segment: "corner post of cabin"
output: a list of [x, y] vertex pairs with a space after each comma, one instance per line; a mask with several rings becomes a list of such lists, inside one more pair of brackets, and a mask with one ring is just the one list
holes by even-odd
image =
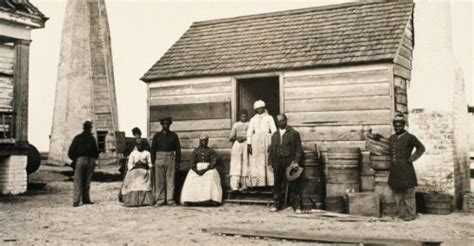
[[237, 80], [234, 76], [231, 80], [231, 124], [233, 124], [238, 120], [237, 113], [238, 104], [237, 95], [238, 92], [237, 87]]
[[14, 79], [14, 110], [16, 113], [16, 124], [15, 131], [16, 139], [19, 145], [23, 145], [28, 143], [28, 99], [29, 89], [28, 91], [29, 83], [29, 56], [30, 46], [31, 40], [19, 39], [15, 41], [15, 47], [16, 57]]

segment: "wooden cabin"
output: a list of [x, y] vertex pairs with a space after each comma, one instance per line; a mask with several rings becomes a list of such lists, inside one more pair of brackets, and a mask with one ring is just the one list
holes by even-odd
[[332, 146], [358, 147], [365, 149], [364, 132], [370, 128], [388, 137], [392, 130], [391, 120], [396, 112], [408, 113], [406, 87], [410, 79], [413, 44], [413, 28], [412, 19], [414, 4], [409, 2], [371, 1], [292, 10], [207, 21], [195, 22], [183, 35], [148, 71], [141, 79], [148, 84], [148, 128], [150, 137], [160, 129], [159, 117], [169, 115], [175, 118], [171, 128], [180, 136], [185, 159], [198, 144], [198, 136], [204, 132], [210, 136], [210, 147], [217, 149], [225, 164], [224, 172], [228, 172], [231, 144], [228, 139], [232, 125], [237, 119], [239, 110], [246, 109], [253, 113], [252, 104], [258, 99], [264, 100], [271, 115], [275, 116], [279, 113], [286, 113], [289, 123], [300, 132], [305, 150], [314, 150], [314, 143], [318, 145], [323, 152]]
[[34, 6], [26, 0], [5, 0], [0, 2], [0, 194], [9, 193], [20, 193], [26, 191], [26, 169], [28, 152], [33, 148], [28, 143], [28, 107], [29, 65], [29, 52], [31, 40], [31, 30], [41, 28], [43, 28], [47, 18]]

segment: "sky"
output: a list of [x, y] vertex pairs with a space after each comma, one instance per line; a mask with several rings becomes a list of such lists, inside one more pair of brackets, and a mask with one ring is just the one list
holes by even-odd
[[[245, 0], [195, 1], [130, 0], [106, 0], [111, 36], [113, 61], [117, 98], [120, 130], [131, 136], [131, 128], [138, 126], [146, 134], [146, 84], [138, 80], [189, 27], [195, 21], [199, 21], [299, 8], [341, 3], [350, 0], [315, 0], [311, 1], [295, 0], [265, 0], [253, 1]], [[30, 53], [29, 141], [41, 151], [48, 151], [53, 111], [62, 26], [66, 4], [66, 0], [29, 0], [36, 6], [49, 18], [44, 29], [39, 29], [32, 32], [32, 41]], [[472, 81], [472, 13], [473, 5], [471, 1], [456, 1], [452, 6], [452, 16], [454, 53], [465, 73], [466, 81]]]

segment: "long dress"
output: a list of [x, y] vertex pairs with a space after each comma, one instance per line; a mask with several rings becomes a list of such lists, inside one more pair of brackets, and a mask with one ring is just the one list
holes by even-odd
[[[248, 177], [249, 169], [248, 156], [247, 141], [240, 142], [235, 140], [232, 147], [230, 165], [230, 169], [229, 173], [230, 177], [230, 186], [231, 190], [246, 189], [250, 184], [249, 175]], [[247, 122], [236, 122], [233, 126], [231, 131], [230, 138], [235, 139], [239, 137], [246, 139], [247, 131], [249, 123]]]
[[[217, 160], [217, 156], [214, 150], [207, 147], [200, 147], [193, 150], [191, 162], [192, 167], [189, 171], [183, 186], [181, 194], [181, 203], [196, 205], [205, 205], [218, 204], [222, 203], [222, 190], [220, 176], [216, 169], [214, 168]], [[200, 176], [195, 172], [198, 170], [202, 170], [208, 168], [212, 168]]]
[[145, 150], [141, 152], [135, 150], [129, 155], [128, 166], [128, 171], [123, 182], [122, 189], [121, 188], [122, 199], [125, 206], [129, 207], [146, 206], [154, 204], [154, 200], [152, 192], [152, 186], [150, 168], [152, 167], [151, 160], [151, 156], [149, 152]]
[[274, 177], [273, 170], [268, 161], [269, 154], [268, 149], [271, 142], [271, 136], [277, 130], [272, 116], [265, 112], [263, 113], [254, 115], [249, 122], [249, 127], [247, 133], [247, 140], [252, 146], [252, 153], [249, 157], [249, 169], [250, 187], [274, 186]]

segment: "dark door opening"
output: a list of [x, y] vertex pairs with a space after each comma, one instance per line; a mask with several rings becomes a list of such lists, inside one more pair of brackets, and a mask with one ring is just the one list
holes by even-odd
[[[237, 94], [238, 102], [238, 106], [237, 113], [244, 109], [248, 110], [250, 118], [255, 114], [253, 107], [254, 102], [260, 99], [264, 101], [269, 114], [275, 117], [280, 113], [279, 82], [279, 77], [262, 77], [264, 78], [259, 78], [241, 79], [237, 80], [238, 96]], [[240, 119], [239, 118], [238, 114], [236, 119]]]

